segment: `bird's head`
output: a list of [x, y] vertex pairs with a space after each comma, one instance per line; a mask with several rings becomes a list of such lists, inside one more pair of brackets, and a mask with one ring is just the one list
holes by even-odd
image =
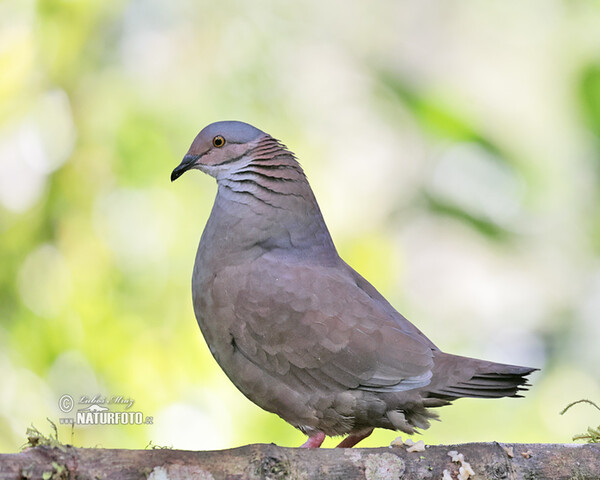
[[237, 121], [222, 121], [213, 123], [207, 126], [196, 136], [183, 160], [173, 171], [171, 175], [171, 181], [175, 180], [188, 170], [193, 169], [198, 169], [216, 178], [223, 176], [228, 176], [228, 173], [235, 170], [248, 161], [245, 155], [256, 146], [258, 140], [268, 135], [249, 124]]

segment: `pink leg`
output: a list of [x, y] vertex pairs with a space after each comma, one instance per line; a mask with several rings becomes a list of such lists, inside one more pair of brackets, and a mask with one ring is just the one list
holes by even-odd
[[319, 448], [325, 439], [325, 435], [323, 432], [319, 432], [315, 434], [311, 436], [310, 436], [306, 442], [299, 447], [301, 448]]
[[373, 429], [369, 429], [361, 433], [356, 434], [352, 434], [345, 438], [336, 448], [350, 448], [354, 446], [362, 440], [368, 437], [373, 431]]

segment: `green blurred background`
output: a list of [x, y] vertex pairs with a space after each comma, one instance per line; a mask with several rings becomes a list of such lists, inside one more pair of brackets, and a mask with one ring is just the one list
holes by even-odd
[[[49, 433], [47, 417], [58, 423], [60, 395], [122, 395], [136, 400], [133, 409], [155, 418], [152, 426], [58, 426], [62, 441], [85, 447], [143, 448], [149, 443], [191, 449], [217, 449], [261, 441], [296, 446], [305, 438], [279, 418], [255, 407], [230, 384], [208, 352], [192, 314], [190, 280], [195, 250], [216, 191], [214, 180], [194, 171], [172, 185], [168, 178], [198, 131], [209, 122], [226, 119], [246, 120], [282, 140], [297, 154], [308, 175], [342, 256], [445, 350], [500, 361], [542, 367], [525, 399], [489, 401], [463, 400], [439, 410], [442, 419], [421, 436], [427, 444], [494, 440], [506, 442], [564, 442], [599, 420], [595, 410], [580, 405], [562, 417], [557, 412], [579, 398], [600, 399], [600, 3], [594, 1], [479, 1], [433, 0], [360, 2], [303, 0], [295, 2], [112, 0], [0, 0], [0, 451], [17, 451], [30, 423]], [[397, 434], [380, 430], [363, 445], [386, 446]]]

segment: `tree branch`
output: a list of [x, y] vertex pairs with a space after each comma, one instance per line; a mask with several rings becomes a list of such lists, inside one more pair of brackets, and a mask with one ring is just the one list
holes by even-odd
[[[425, 451], [410, 453], [403, 447], [367, 449], [319, 449], [311, 450], [279, 447], [271, 444], [259, 444], [221, 451], [185, 451], [164, 449], [136, 450], [89, 449], [63, 446], [53, 448], [45, 446], [30, 448], [20, 453], [0, 455], [0, 480], [23, 479], [127, 479], [172, 480], [193, 478], [202, 480], [239, 479], [281, 479], [285, 478], [320, 479], [336, 478], [343, 479], [457, 479], [461, 464], [456, 455], [454, 463], [448, 452], [455, 451], [462, 455], [473, 471], [472, 480], [483, 479], [495, 480], [572, 479], [583, 480], [600, 479], [600, 444], [518, 444], [473, 443], [451, 446], [430, 446]], [[468, 468], [464, 465], [461, 480], [468, 477]]]

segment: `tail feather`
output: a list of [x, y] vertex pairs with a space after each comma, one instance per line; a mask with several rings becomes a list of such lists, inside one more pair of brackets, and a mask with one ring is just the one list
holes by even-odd
[[428, 390], [428, 396], [451, 401], [460, 397], [482, 398], [521, 397], [520, 392], [526, 390], [529, 386], [527, 376], [538, 369], [534, 368], [502, 364], [445, 354], [441, 354], [440, 370], [438, 376], [440, 380]]

